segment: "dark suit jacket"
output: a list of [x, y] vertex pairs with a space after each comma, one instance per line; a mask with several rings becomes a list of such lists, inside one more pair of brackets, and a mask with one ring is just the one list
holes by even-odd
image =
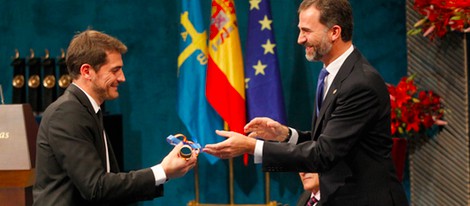
[[151, 169], [144, 169], [127, 173], [119, 173], [118, 164], [108, 140], [108, 147], [111, 172], [106, 174], [106, 159], [102, 128], [90, 102], [85, 93], [72, 84], [59, 99], [50, 105], [43, 114], [37, 138], [36, 171], [36, 181], [33, 188], [34, 205], [46, 206], [55, 205], [110, 205], [123, 204], [143, 200], [147, 200], [163, 195], [163, 186], [156, 187], [154, 175]]
[[299, 141], [297, 145], [269, 142], [265, 142], [263, 150], [263, 170], [268, 171], [319, 172], [321, 197], [320, 205], [349, 205], [372, 205], [383, 206], [404, 205], [408, 204], [403, 188], [396, 176], [390, 154], [392, 145], [392, 140], [390, 136], [390, 103], [389, 94], [383, 79], [379, 74], [367, 61], [356, 48], [345, 61], [338, 72], [329, 89], [317, 118], [314, 111], [312, 131], [306, 132], [299, 132]]
[[296, 206], [306, 206], [307, 203], [310, 199], [312, 192], [308, 191], [304, 191], [298, 199]]

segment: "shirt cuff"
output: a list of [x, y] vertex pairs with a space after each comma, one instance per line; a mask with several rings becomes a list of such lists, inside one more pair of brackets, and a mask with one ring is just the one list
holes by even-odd
[[153, 172], [155, 179], [155, 185], [157, 186], [163, 184], [167, 181], [167, 178], [165, 173], [161, 165], [159, 163], [158, 165], [151, 167], [151, 169]]
[[259, 164], [262, 163], [262, 157], [264, 141], [258, 140], [256, 140], [256, 143], [254, 153], [254, 162], [255, 164]]
[[294, 129], [289, 127], [289, 129], [291, 132], [291, 136], [288, 142], [288, 143], [293, 144], [297, 144], [299, 135], [298, 134], [297, 130]]

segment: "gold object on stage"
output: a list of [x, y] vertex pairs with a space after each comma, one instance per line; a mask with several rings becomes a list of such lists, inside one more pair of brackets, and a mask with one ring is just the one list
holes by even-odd
[[55, 80], [56, 80], [54, 75], [49, 75], [45, 77], [43, 81], [43, 86], [46, 88], [50, 89], [54, 87], [55, 85]]
[[66, 88], [71, 84], [72, 80], [71, 76], [67, 74], [63, 75], [62, 75], [59, 80], [59, 83], [58, 84], [60, 88]]
[[28, 86], [31, 88], [37, 88], [40, 84], [40, 79], [39, 75], [34, 75], [30, 77], [28, 81]]
[[16, 75], [13, 79], [12, 84], [14, 88], [21, 88], [23, 87], [25, 82], [24, 77], [23, 75]]
[[17, 49], [15, 49], [15, 57], [13, 58], [18, 59], [20, 57], [19, 50]]

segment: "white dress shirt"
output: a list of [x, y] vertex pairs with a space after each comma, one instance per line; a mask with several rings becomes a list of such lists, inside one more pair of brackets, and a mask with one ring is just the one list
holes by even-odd
[[311, 198], [313, 196], [315, 196], [315, 199], [318, 201], [312, 206], [316, 206], [320, 200], [320, 191], [319, 191], [315, 193], [312, 193], [310, 197]]

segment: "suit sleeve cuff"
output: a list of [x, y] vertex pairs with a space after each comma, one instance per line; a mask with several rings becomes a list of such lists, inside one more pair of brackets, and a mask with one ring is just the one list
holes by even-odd
[[258, 140], [256, 140], [256, 143], [254, 153], [254, 163], [256, 164], [258, 164], [262, 163], [262, 159], [263, 149], [264, 141]]
[[167, 181], [167, 177], [161, 165], [159, 163], [158, 165], [151, 167], [151, 169], [153, 172], [155, 179], [155, 185], [157, 186], [163, 184]]
[[288, 143], [293, 144], [297, 144], [299, 135], [298, 134], [297, 130], [294, 129], [289, 127], [290, 132], [291, 130], [291, 135], [289, 139]]

